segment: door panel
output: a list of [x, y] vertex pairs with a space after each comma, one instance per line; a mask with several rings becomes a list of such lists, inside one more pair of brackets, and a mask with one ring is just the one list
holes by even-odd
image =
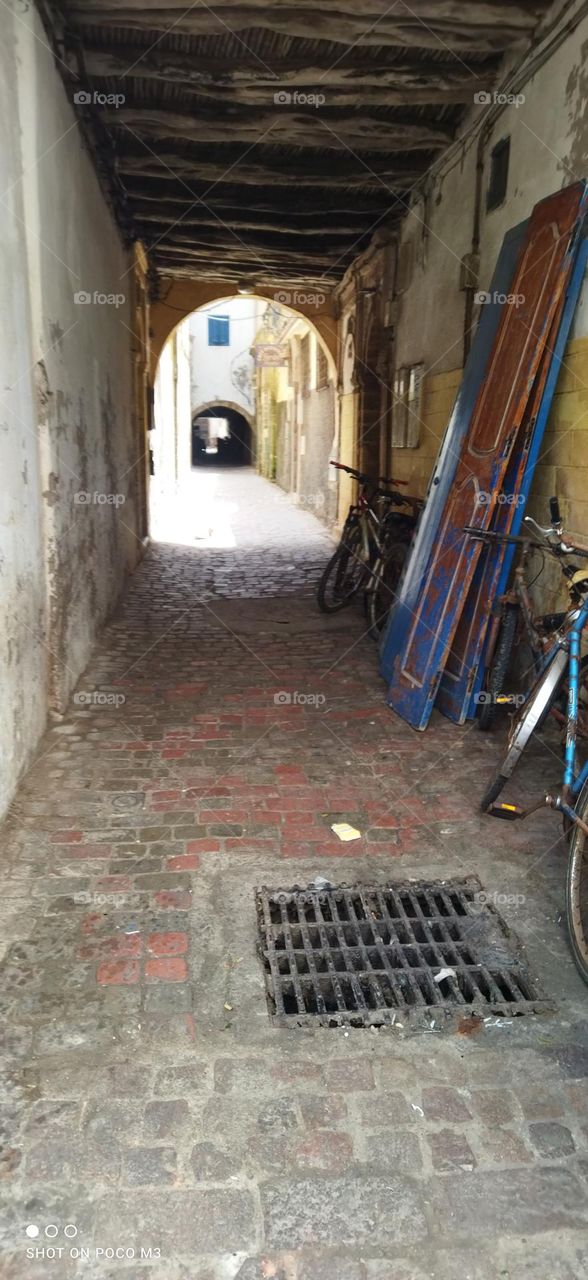
[[425, 728], [480, 555], [480, 545], [467, 540], [462, 531], [465, 523], [488, 527], [492, 505], [486, 498], [500, 490], [554, 318], [561, 307], [573, 260], [571, 243], [585, 195], [584, 184], [578, 183], [541, 202], [533, 211], [511, 293], [523, 301], [504, 305], [485, 377], [475, 404], [469, 433], [463, 440], [454, 482], [448, 496], [405, 645], [395, 660], [389, 694], [388, 703], [417, 728]]
[[[524, 474], [520, 483], [519, 496], [522, 500], [515, 505], [510, 528], [510, 533], [517, 534], [522, 531], [525, 506], [530, 490], [535, 468], [541, 456], [541, 447], [566, 346], [588, 263], [588, 240], [584, 239], [580, 245], [567, 292], [559, 330], [553, 344], [550, 337], [548, 346], [553, 352], [526, 460]], [[478, 632], [474, 624], [472, 629], [475, 643], [468, 655], [469, 676], [461, 688], [455, 687], [453, 697], [445, 689], [445, 675], [436, 701], [439, 709], [459, 723], [476, 715], [477, 707], [475, 699], [483, 684], [485, 667], [483, 657], [487, 636], [488, 603], [504, 594], [509, 584], [515, 549], [511, 547], [506, 549], [499, 563], [498, 578], [486, 590], [482, 622]], [[471, 690], [468, 701], [467, 692], [468, 683]], [[546, 503], [545, 518], [549, 514]]]
[[[428, 488], [426, 503], [416, 531], [381, 644], [380, 655], [380, 673], [389, 684], [395, 659], [404, 646], [415, 606], [421, 591], [422, 580], [437, 534], [439, 523], [457, 467], [462, 440], [466, 432], [502, 314], [501, 305], [496, 301], [490, 301], [483, 306], [453, 410], [441, 446]], [[491, 299], [510, 292], [512, 280], [528, 223], [524, 221], [506, 233], [489, 289]]]

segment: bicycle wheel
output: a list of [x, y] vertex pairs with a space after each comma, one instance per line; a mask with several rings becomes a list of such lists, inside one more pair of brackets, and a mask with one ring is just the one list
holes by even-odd
[[516, 631], [519, 613], [518, 605], [507, 605], [504, 611], [499, 636], [491, 666], [487, 678], [485, 691], [488, 698], [482, 702], [478, 722], [478, 726], [481, 731], [489, 731], [494, 724], [497, 706], [496, 699], [503, 691], [509, 664]]
[[493, 778], [482, 798], [481, 808], [484, 813], [490, 808], [511, 776], [532, 734], [556, 697], [567, 668], [568, 656], [564, 650], [558, 649], [526, 700], [517, 717], [513, 719], [508, 738], [507, 750], [501, 763], [499, 771]]
[[[575, 823], [571, 839], [566, 882], [566, 913], [568, 930], [573, 957], [579, 972], [584, 981], [588, 984], [588, 839], [580, 826]], [[576, 806], [576, 811], [584, 822], [588, 822], [588, 784], [585, 784]]]
[[393, 602], [410, 545], [410, 539], [394, 542], [377, 561], [372, 571], [372, 577], [367, 593], [367, 613], [369, 625], [369, 634], [373, 639], [378, 640], [387, 619], [390, 608]]
[[366, 567], [362, 557], [362, 548], [361, 529], [359, 523], [347, 521], [345, 525], [340, 543], [327, 565], [319, 581], [317, 589], [317, 601], [320, 609], [326, 613], [335, 613], [350, 604], [366, 577]]

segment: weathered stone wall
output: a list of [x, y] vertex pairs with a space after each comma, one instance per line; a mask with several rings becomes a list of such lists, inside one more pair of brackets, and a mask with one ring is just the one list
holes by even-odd
[[0, 686], [0, 811], [6, 808], [17, 779], [30, 758], [45, 723], [48, 706], [60, 711], [89, 658], [98, 630], [118, 598], [127, 571], [134, 566], [141, 549], [138, 491], [138, 445], [132, 403], [130, 255], [123, 249], [35, 11], [30, 8], [25, 23], [5, 10], [1, 48], [3, 190], [1, 251], [2, 255], [3, 324], [0, 426], [3, 435], [2, 502], [2, 678]]

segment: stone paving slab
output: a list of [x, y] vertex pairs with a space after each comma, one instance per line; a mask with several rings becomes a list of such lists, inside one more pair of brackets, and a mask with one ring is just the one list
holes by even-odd
[[[515, 828], [481, 818], [476, 803], [497, 754], [497, 740], [434, 716], [426, 734], [416, 734], [388, 711], [360, 608], [308, 628], [303, 618], [315, 616], [311, 591], [328, 553], [330, 540], [312, 516], [275, 504], [273, 487], [243, 472], [242, 545], [230, 550], [155, 544], [139, 568], [65, 716], [48, 731], [2, 830], [0, 1045], [0, 1275], [6, 1280], [43, 1276], [119, 1280], [450, 1280], [572, 1280], [585, 1275], [588, 1258], [588, 1026], [585, 991], [571, 960], [562, 917], [565, 858], [555, 818], [542, 814]], [[318, 873], [335, 882], [448, 877], [476, 873], [521, 942], [554, 1007], [552, 1014], [449, 1028], [436, 1017], [418, 1027], [277, 1030], [270, 1023], [257, 947], [254, 889], [308, 884]], [[520, 771], [523, 796], [552, 781], [555, 743], [538, 741]], [[358, 826], [362, 838], [344, 846], [330, 829], [338, 819]], [[274, 597], [271, 627], [255, 633], [250, 624]], [[276, 634], [285, 607], [292, 623]], [[280, 539], [272, 542], [279, 509]]]

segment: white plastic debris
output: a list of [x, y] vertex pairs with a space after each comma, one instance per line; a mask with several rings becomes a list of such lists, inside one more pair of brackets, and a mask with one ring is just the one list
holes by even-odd
[[456, 973], [454, 969], [447, 967], [441, 969], [437, 974], [433, 976], [433, 981], [438, 984], [445, 979], [451, 977], [456, 977]]
[[417, 1104], [411, 1103], [411, 1105], [412, 1109], [416, 1112], [422, 1117], [424, 1118], [424, 1110]]
[[361, 832], [346, 822], [332, 824], [331, 828], [341, 841], [346, 842], [361, 838]]
[[332, 883], [328, 879], [318, 874], [310, 883], [308, 887], [320, 891], [332, 888]]

